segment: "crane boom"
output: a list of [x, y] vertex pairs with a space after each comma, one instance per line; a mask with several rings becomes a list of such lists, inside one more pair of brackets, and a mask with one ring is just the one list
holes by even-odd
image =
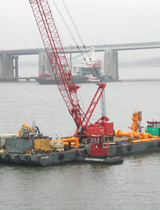
[[[110, 120], [106, 117], [100, 118], [96, 123], [92, 124], [89, 121], [96, 107], [98, 102], [104, 91], [106, 84], [99, 84], [98, 89], [86, 113], [84, 113], [80, 106], [77, 94], [77, 91], [79, 87], [75, 85], [73, 77], [67, 61], [61, 41], [52, 14], [51, 10], [49, 6], [48, 0], [29, 0], [30, 4], [38, 26], [45, 48], [47, 54], [51, 65], [52, 70], [58, 86], [60, 92], [66, 104], [68, 109], [76, 124], [77, 128], [75, 135], [83, 136], [94, 135], [94, 134], [99, 135], [113, 135], [113, 123], [108, 124], [107, 121]], [[55, 63], [56, 65], [57, 68], [55, 68]]]
[[[41, 35], [51, 66], [53, 72], [59, 89], [62, 96], [66, 104], [70, 114], [71, 114], [78, 128], [82, 124], [82, 120], [84, 117], [84, 113], [80, 106], [79, 101], [77, 96], [77, 92], [78, 86], [75, 85], [72, 74], [67, 61], [61, 41], [54, 20], [47, 0], [29, 0], [34, 15]], [[55, 67], [55, 62], [57, 67], [56, 69]]]

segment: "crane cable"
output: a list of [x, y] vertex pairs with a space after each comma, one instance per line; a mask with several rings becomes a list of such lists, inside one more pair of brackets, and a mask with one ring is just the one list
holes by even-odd
[[[80, 53], [80, 56], [82, 56], [85, 62], [86, 61], [86, 57], [85, 59], [84, 55], [80, 49], [80, 48], [77, 43], [76, 40], [71, 32], [71, 31], [68, 26], [64, 18], [63, 17], [63, 16], [60, 11], [57, 5], [54, 0], [52, 0], [51, 3], [53, 3], [55, 8], [56, 8], [56, 9], [62, 20], [67, 29], [75, 44]], [[81, 97], [80, 92], [79, 94], [82, 105], [84, 111], [85, 110], [82, 98]], [[79, 57], [79, 55], [77, 56], [75, 56], [75, 58]]]
[[[53, 3], [63, 22], [67, 29], [77, 48], [79, 51], [84, 61], [86, 62], [86, 59], [84, 55], [80, 49], [79, 45], [77, 44], [76, 40], [73, 35], [66, 22], [56, 3], [55, 4], [55, 0], [50, 1]], [[88, 57], [91, 63], [92, 63], [92, 60], [89, 55], [85, 45], [76, 26], [70, 13], [68, 9], [66, 4], [65, 4], [64, 0], [62, 0], [62, 1], [67, 12], [76, 31], [79, 38], [82, 43], [84, 50]], [[84, 106], [83, 101], [81, 98], [81, 94], [80, 97], [80, 99], [82, 103], [83, 110], [84, 110]], [[91, 67], [89, 65], [89, 69], [92, 74], [93, 72], [93, 71]], [[97, 72], [96, 70], [97, 77], [99, 77]], [[103, 104], [102, 102], [101, 104]]]
[[62, 20], [67, 29], [75, 44], [77, 48], [81, 54], [81, 55], [86, 62], [86, 59], [83, 54], [80, 50], [80, 48], [77, 43], [72, 33], [71, 32], [71, 31], [68, 26], [60, 11], [57, 5], [54, 0], [52, 1], [54, 5]]
[[[77, 28], [70, 13], [66, 4], [64, 0], [62, 0], [62, 1], [67, 12], [74, 27], [76, 32], [77, 32], [77, 34], [81, 42], [86, 54], [87, 54], [88, 57], [90, 62], [91, 62], [91, 65], [93, 61], [89, 55], [85, 45], [83, 41], [81, 35], [80, 37], [80, 33], [79, 33]], [[93, 73], [92, 69], [90, 66], [89, 68], [91, 72], [92, 73]], [[96, 73], [98, 78], [99, 78], [98, 72], [95, 70]], [[77, 44], [77, 48], [80, 50], [79, 46]], [[86, 62], [86, 59], [85, 60]]]
[[[85, 62], [86, 62], [86, 59], [83, 53], [82, 53], [80, 48], [75, 39], [68, 26], [59, 9], [56, 3], [55, 4], [55, 0], [52, 0], [52, 2], [54, 5], [61, 18], [67, 29], [74, 42], [82, 57]], [[68, 9], [66, 4], [65, 4], [64, 0], [62, 0], [62, 1], [67, 12], [69, 17], [70, 17], [72, 23], [79, 38], [82, 43], [84, 50], [88, 57], [91, 63], [92, 63], [92, 60], [88, 53], [88, 52], [84, 43], [76, 26], [70, 13]], [[93, 73], [93, 71], [91, 67], [89, 67], [91, 73]], [[98, 74], [97, 75], [98, 77]]]
[[[83, 47], [91, 62], [92, 62], [92, 59], [89, 57], [88, 52], [84, 43], [81, 36], [80, 37], [80, 33], [79, 33], [77, 28], [70, 13], [66, 4], [64, 0], [62, 0], [62, 1], [67, 12], [74, 27], [76, 32], [77, 32], [77, 34], [81, 42]], [[79, 46], [78, 47], [79, 49]]]

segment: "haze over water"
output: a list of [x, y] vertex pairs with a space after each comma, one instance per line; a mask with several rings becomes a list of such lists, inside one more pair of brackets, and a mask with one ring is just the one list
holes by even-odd
[[[30, 210], [53, 209], [60, 210], [65, 209], [69, 210], [82, 209], [91, 210], [96, 209], [107, 210], [122, 210], [126, 209], [135, 210], [152, 210], [159, 209], [160, 203], [159, 199], [160, 191], [160, 181], [159, 177], [160, 171], [160, 157], [159, 153], [154, 153], [150, 154], [142, 154], [124, 158], [124, 164], [115, 166], [76, 164], [71, 163], [65, 165], [43, 168], [35, 167], [0, 165], [0, 184], [1, 188], [0, 195], [0, 209], [15, 210]], [[0, 83], [0, 93], [1, 97], [0, 104], [1, 109], [0, 118], [0, 133], [17, 133], [23, 123], [32, 124], [32, 121], [36, 121], [36, 124], [44, 135], [48, 135], [54, 138], [57, 134], [59, 137], [73, 135], [76, 128], [72, 119], [69, 114], [56, 85], [40, 85], [35, 82], [22, 82], [18, 83]], [[142, 124], [145, 128], [147, 120], [160, 120], [160, 99], [159, 95], [160, 85], [160, 81], [126, 82], [118, 82], [108, 83], [105, 91], [107, 115], [114, 123], [115, 129], [121, 129], [127, 132], [132, 123], [132, 113], [141, 109], [143, 119]], [[120, 80], [137, 79], [160, 79], [160, 67], [141, 68], [133, 67], [132, 68], [126, 67], [124, 68], [120, 67]], [[79, 97], [82, 108], [86, 110], [97, 89], [96, 84], [83, 84], [79, 90]], [[100, 118], [100, 104], [93, 115], [92, 122]]]

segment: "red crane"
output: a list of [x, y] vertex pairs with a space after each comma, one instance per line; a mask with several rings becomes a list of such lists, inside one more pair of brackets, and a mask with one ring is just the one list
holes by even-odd
[[[67, 106], [67, 107], [77, 126], [76, 135], [82, 136], [95, 135], [103, 135], [108, 133], [108, 125], [113, 128], [113, 123], [107, 123], [108, 119], [107, 117], [103, 117], [95, 123], [93, 124], [90, 123], [90, 119], [100, 98], [102, 95], [107, 84], [99, 84], [98, 89], [86, 113], [84, 113], [79, 103], [77, 95], [77, 91], [79, 87], [75, 85], [73, 77], [67, 61], [61, 41], [55, 23], [48, 1], [49, 0], [29, 0], [35, 18], [42, 38], [45, 48], [47, 54], [58, 86], [60, 92]], [[113, 133], [113, 129], [109, 129], [110, 131], [109, 133]], [[56, 63], [57, 68], [54, 67]]]

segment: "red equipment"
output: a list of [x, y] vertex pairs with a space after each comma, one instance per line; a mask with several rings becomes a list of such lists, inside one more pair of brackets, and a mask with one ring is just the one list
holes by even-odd
[[90, 150], [90, 156], [94, 158], [94, 157], [98, 158], [96, 157], [102, 158], [109, 157], [109, 150], [110, 146], [109, 143], [105, 143], [105, 141], [103, 137], [101, 136], [97, 137], [96, 135], [94, 139], [94, 137], [92, 137], [92, 142]]
[[[94, 124], [90, 124], [90, 119], [97, 104], [104, 91], [106, 84], [99, 84], [98, 89], [85, 115], [80, 106], [79, 101], [77, 95], [77, 91], [79, 87], [75, 85], [73, 77], [67, 61], [61, 41], [52, 15], [51, 10], [49, 6], [48, 0], [29, 0], [42, 38], [53, 72], [60, 92], [66, 104], [68, 109], [76, 124], [77, 128], [75, 136], [89, 136], [94, 134], [99, 135], [107, 135], [108, 130], [107, 129], [108, 124], [107, 122], [109, 119], [105, 117], [102, 118]], [[54, 67], [56, 63], [57, 68]], [[113, 122], [111, 127], [113, 128]], [[113, 133], [113, 131], [109, 133]]]

